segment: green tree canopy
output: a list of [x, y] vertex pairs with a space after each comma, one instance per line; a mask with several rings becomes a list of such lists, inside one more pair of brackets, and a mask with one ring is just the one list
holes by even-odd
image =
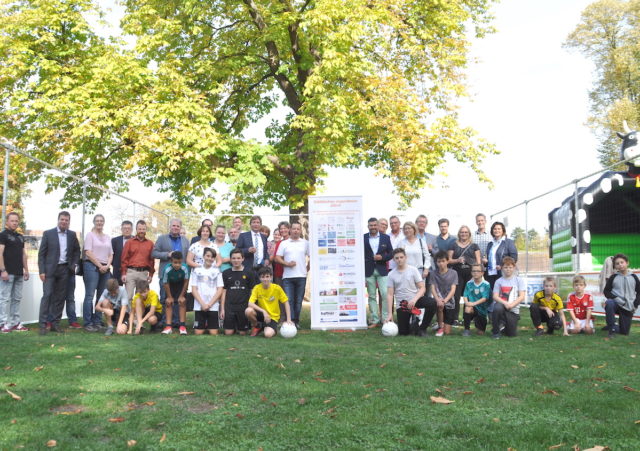
[[567, 39], [565, 46], [579, 50], [594, 62], [595, 70], [595, 78], [593, 87], [589, 94], [591, 106], [591, 114], [589, 122], [600, 142], [598, 152], [600, 161], [603, 166], [608, 166], [620, 161], [620, 141], [614, 132], [622, 130], [622, 124], [625, 119], [636, 130], [640, 125], [640, 0], [601, 0], [593, 3], [584, 10], [580, 22]]
[[[495, 150], [457, 120], [456, 101], [465, 94], [464, 71], [467, 65], [470, 32], [481, 38], [488, 30], [490, 0], [417, 1], [413, 0], [290, 0], [268, 1], [125, 0], [124, 32], [135, 38], [135, 48], [129, 49], [121, 40], [100, 38], [86, 18], [101, 14], [92, 0], [0, 0], [0, 103], [0, 133], [45, 160], [95, 183], [116, 184], [124, 190], [130, 177], [140, 177], [146, 184], [157, 183], [182, 205], [199, 198], [209, 210], [226, 198], [236, 206], [290, 206], [293, 213], [306, 210], [307, 196], [316, 192], [328, 168], [375, 168], [378, 174], [391, 179], [403, 205], [409, 205], [447, 156], [471, 166], [482, 180], [487, 180], [480, 167], [482, 158]], [[284, 106], [289, 114], [274, 121], [266, 128], [267, 145], [243, 139], [248, 126]], [[73, 181], [51, 176], [50, 185], [66, 187], [68, 202], [77, 202], [82, 189]], [[89, 189], [89, 195], [98, 198], [100, 193]]]

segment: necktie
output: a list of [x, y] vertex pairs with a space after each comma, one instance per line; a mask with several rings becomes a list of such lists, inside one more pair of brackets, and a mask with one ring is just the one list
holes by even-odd
[[258, 234], [254, 234], [254, 247], [256, 248], [256, 252], [254, 255], [254, 263], [255, 265], [259, 265], [261, 263], [261, 259], [259, 253], [259, 238]]

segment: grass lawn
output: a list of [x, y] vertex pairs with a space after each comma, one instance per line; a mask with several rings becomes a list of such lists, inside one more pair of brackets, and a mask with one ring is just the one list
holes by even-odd
[[[293, 340], [240, 337], [155, 335], [110, 337], [78, 331], [39, 337], [35, 331], [0, 336], [2, 393], [0, 397], [0, 449], [43, 449], [53, 439], [59, 449], [224, 449], [447, 449], [530, 450], [588, 448], [599, 445], [616, 450], [640, 450], [640, 327], [635, 325], [630, 336], [607, 340], [604, 331], [595, 336], [544, 336], [533, 340], [531, 329], [521, 330], [519, 338], [495, 340], [485, 337], [462, 338], [458, 328], [455, 336], [440, 338], [382, 337], [379, 330], [339, 333], [302, 330]], [[433, 404], [431, 396], [447, 398], [452, 404]], [[520, 325], [531, 326], [525, 310]], [[15, 401], [6, 390], [23, 397]]]

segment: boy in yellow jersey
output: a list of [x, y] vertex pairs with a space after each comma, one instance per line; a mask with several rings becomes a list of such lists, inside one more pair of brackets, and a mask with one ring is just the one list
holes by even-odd
[[565, 317], [563, 311], [564, 308], [562, 299], [556, 292], [556, 283], [554, 277], [546, 277], [544, 280], [544, 289], [536, 293], [530, 306], [530, 313], [533, 324], [536, 329], [535, 336], [539, 336], [544, 334], [543, 322], [547, 323], [547, 334], [553, 334], [554, 330], [562, 328], [566, 337], [568, 334]]
[[[137, 320], [137, 324], [135, 332], [136, 336], [142, 332], [144, 323], [148, 322], [152, 329], [159, 323], [162, 317], [162, 307], [157, 293], [149, 288], [149, 283], [144, 280], [138, 280], [136, 283], [136, 290], [137, 294], [132, 298], [132, 312], [135, 312], [135, 316]], [[131, 334], [132, 321], [130, 327], [130, 332]]]
[[[287, 296], [279, 285], [272, 283], [272, 271], [270, 267], [261, 267], [258, 271], [258, 275], [261, 283], [254, 287], [245, 314], [252, 326], [251, 336], [255, 338], [264, 328], [264, 334], [265, 338], [271, 338], [277, 334], [277, 324], [280, 317], [280, 304], [284, 304], [286, 318], [286, 322], [292, 324], [290, 320], [290, 309]], [[261, 327], [258, 323], [262, 323]]]

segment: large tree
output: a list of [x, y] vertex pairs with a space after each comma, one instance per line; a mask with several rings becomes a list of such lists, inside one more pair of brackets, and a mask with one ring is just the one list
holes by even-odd
[[[471, 166], [482, 180], [486, 179], [478, 164], [493, 148], [457, 122], [456, 101], [465, 94], [464, 77], [472, 31], [478, 38], [488, 31], [490, 0], [427, 1], [423, 0], [290, 0], [270, 1], [126, 0], [122, 29], [136, 40], [133, 50], [120, 40], [100, 38], [86, 20], [99, 9], [91, 0], [0, 0], [0, 73], [0, 132], [36, 155], [92, 182], [125, 186], [132, 175], [150, 184], [155, 182], [182, 204], [199, 198], [208, 209], [224, 198], [239, 206], [289, 206], [294, 213], [306, 210], [307, 196], [316, 192], [329, 167], [374, 167], [379, 175], [391, 178], [403, 205], [408, 205], [448, 156]], [[267, 145], [242, 138], [248, 127], [281, 107], [288, 111], [266, 128]], [[77, 202], [81, 190], [75, 181], [55, 176], [50, 182], [67, 187], [69, 202]]]
[[620, 141], [615, 132], [622, 131], [622, 124], [625, 119], [636, 131], [640, 125], [640, 0], [601, 0], [593, 3], [584, 10], [580, 22], [564, 44], [568, 47], [577, 49], [594, 62], [595, 72], [595, 80], [589, 95], [591, 106], [591, 114], [589, 122], [600, 142], [598, 152], [600, 161], [603, 166], [608, 166], [620, 161]]

